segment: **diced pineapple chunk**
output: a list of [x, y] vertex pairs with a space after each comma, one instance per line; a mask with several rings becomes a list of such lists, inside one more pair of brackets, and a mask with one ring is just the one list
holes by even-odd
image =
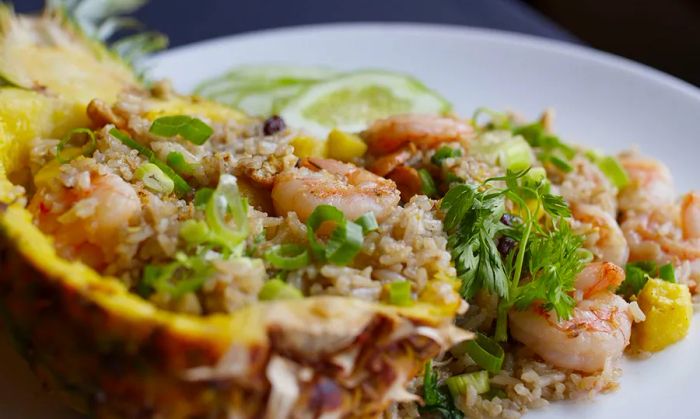
[[328, 147], [328, 156], [334, 159], [347, 162], [364, 155], [367, 150], [367, 145], [359, 136], [334, 129], [328, 135], [327, 141]]
[[690, 326], [692, 315], [692, 305], [690, 293], [686, 285], [668, 282], [658, 279], [650, 279], [643, 288], [638, 297], [638, 303], [647, 318], [642, 323], [636, 324], [633, 333], [634, 342], [639, 349], [651, 352], [657, 352], [682, 339], [687, 335]]
[[317, 139], [309, 136], [297, 136], [290, 141], [290, 145], [294, 146], [294, 153], [298, 158], [319, 157], [326, 157], [326, 142]]

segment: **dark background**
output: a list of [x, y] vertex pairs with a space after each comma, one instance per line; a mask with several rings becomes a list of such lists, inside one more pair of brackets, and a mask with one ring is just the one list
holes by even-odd
[[[167, 34], [173, 46], [224, 35], [268, 28], [314, 23], [360, 21], [404, 21], [442, 23], [492, 28], [519, 32], [571, 42], [585, 44], [639, 61], [668, 72], [700, 86], [700, 1], [696, 0], [350, 0], [151, 0], [149, 4], [137, 13], [137, 17], [149, 27]], [[14, 0], [16, 9], [23, 12], [40, 9], [44, 0]]]

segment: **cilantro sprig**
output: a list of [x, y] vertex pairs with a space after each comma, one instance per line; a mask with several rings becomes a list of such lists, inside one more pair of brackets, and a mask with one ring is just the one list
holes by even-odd
[[449, 391], [445, 385], [439, 387], [437, 374], [432, 367], [432, 361], [428, 361], [425, 366], [423, 385], [423, 394], [424, 406], [419, 408], [421, 414], [426, 413], [435, 413], [440, 415], [444, 419], [462, 419], [464, 416], [460, 410], [456, 407]]
[[[570, 209], [562, 197], [551, 193], [550, 186], [543, 168], [533, 168], [517, 172], [508, 171], [505, 176], [489, 179], [481, 185], [473, 186], [462, 184], [454, 185], [443, 198], [441, 209], [444, 213], [444, 224], [448, 237], [448, 243], [458, 275], [462, 282], [461, 294], [468, 299], [474, 296], [477, 291], [483, 289], [500, 297], [495, 338], [500, 341], [507, 341], [507, 313], [512, 308], [525, 309], [536, 303], [542, 304], [543, 308], [554, 310], [559, 318], [569, 318], [575, 305], [574, 299], [570, 296], [575, 278], [582, 268], [583, 263], [578, 255], [583, 240], [573, 233], [564, 219], [571, 216]], [[502, 223], [506, 201], [510, 201], [518, 209], [520, 221], [517, 225], [509, 226]], [[517, 241], [517, 247], [504, 258], [498, 251], [497, 242], [502, 235]], [[505, 188], [497, 188], [492, 185], [498, 181], [505, 183]]]

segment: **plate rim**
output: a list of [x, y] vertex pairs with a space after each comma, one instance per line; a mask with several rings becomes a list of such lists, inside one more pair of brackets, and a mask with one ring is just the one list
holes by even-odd
[[588, 61], [612, 69], [626, 72], [632, 75], [663, 86], [700, 103], [700, 87], [649, 65], [622, 56], [586, 45], [514, 31], [453, 24], [413, 22], [407, 21], [396, 22], [380, 21], [358, 21], [354, 22], [336, 22], [295, 25], [249, 31], [201, 40], [171, 48], [157, 53], [147, 59], [148, 67], [157, 66], [161, 61], [169, 59], [175, 56], [191, 54], [198, 49], [222, 46], [234, 42], [244, 42], [260, 38], [302, 34], [306, 32], [319, 31], [331, 32], [356, 31], [386, 31], [396, 33], [423, 32], [439, 36], [454, 36], [472, 40], [480, 38], [490, 42], [495, 42], [528, 48], [543, 50], [571, 58]]

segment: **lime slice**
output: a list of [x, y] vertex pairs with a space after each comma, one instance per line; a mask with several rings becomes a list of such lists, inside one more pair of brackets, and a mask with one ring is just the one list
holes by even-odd
[[334, 128], [349, 132], [357, 132], [366, 128], [370, 122], [380, 118], [402, 113], [442, 114], [450, 110], [451, 105], [444, 99], [413, 78], [402, 74], [380, 71], [361, 71], [340, 76], [326, 81], [315, 83], [287, 102], [279, 112], [289, 126], [300, 128], [319, 138], [324, 138]]
[[285, 101], [294, 96], [311, 84], [337, 75], [337, 72], [324, 67], [312, 67], [273, 65], [249, 65], [235, 68], [220, 76], [204, 81], [195, 90], [195, 94], [236, 107], [252, 115], [267, 116], [272, 113], [278, 100]]

